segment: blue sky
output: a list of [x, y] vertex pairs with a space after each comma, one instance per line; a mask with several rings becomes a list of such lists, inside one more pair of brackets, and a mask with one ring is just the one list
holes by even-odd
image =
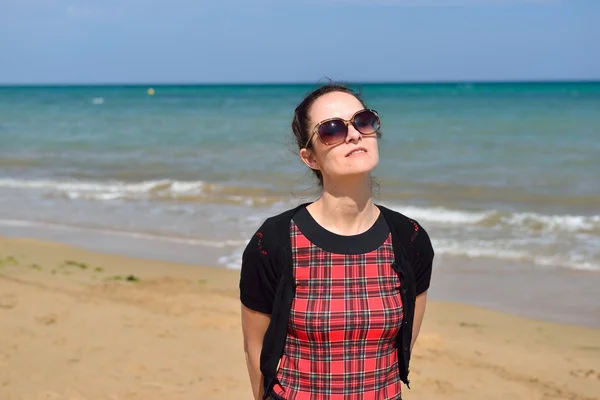
[[217, 0], [0, 0], [0, 83], [202, 83], [231, 82], [315, 82], [325, 77], [350, 81], [447, 81], [600, 79], [600, 0], [385, 0]]

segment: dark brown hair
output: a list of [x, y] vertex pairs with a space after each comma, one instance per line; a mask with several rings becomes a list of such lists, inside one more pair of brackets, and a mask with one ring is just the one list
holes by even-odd
[[[361, 98], [359, 93], [340, 83], [329, 82], [329, 83], [318, 88], [309, 93], [296, 108], [291, 126], [299, 150], [305, 147], [308, 148], [312, 145], [307, 142], [310, 135], [311, 126], [310, 115], [311, 107], [317, 99], [325, 94], [333, 92], [341, 92], [349, 94], [353, 96], [360, 101], [364, 108], [368, 108]], [[312, 170], [319, 182], [319, 186], [323, 187], [323, 178], [320, 170]], [[379, 137], [379, 132], [377, 136]]]

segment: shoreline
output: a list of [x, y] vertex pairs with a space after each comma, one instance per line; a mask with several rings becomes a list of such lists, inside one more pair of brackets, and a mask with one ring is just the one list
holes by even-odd
[[[68, 398], [81, 400], [128, 399], [184, 399], [251, 398], [243, 352], [237, 287], [239, 271], [228, 269], [129, 257], [91, 251], [59, 243], [27, 238], [0, 237], [0, 319], [3, 325], [0, 336], [0, 388], [7, 400]], [[411, 363], [411, 389], [403, 388], [408, 399], [505, 399], [554, 399], [596, 400], [600, 391], [600, 360], [599, 329], [537, 320], [456, 302], [431, 300]]]
[[[553, 322], [600, 328], [600, 277], [600, 273], [595, 271], [543, 268], [526, 263], [487, 258], [471, 258], [458, 256], [436, 255], [430, 295], [433, 300], [463, 303], [524, 317]], [[159, 238], [121, 236], [94, 231], [40, 226], [5, 226], [0, 228], [0, 237], [27, 238], [59, 243], [90, 251], [135, 258], [141, 258], [169, 263], [179, 263], [191, 266], [208, 265], [239, 274], [239, 269], [217, 264], [219, 259], [228, 258], [231, 248], [220, 248], [193, 244], [164, 241]]]

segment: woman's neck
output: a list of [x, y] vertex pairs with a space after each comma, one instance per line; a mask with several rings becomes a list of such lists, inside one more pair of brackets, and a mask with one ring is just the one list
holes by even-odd
[[331, 185], [325, 185], [321, 198], [308, 206], [307, 208], [313, 218], [322, 226], [326, 229], [337, 234], [346, 236], [359, 234], [369, 229], [375, 222], [379, 216], [380, 211], [373, 202], [370, 182], [360, 182], [355, 185], [346, 185], [342, 187]]

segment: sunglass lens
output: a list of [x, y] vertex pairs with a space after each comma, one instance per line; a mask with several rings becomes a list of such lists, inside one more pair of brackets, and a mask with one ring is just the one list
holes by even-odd
[[319, 126], [318, 133], [322, 141], [326, 144], [333, 144], [338, 143], [344, 141], [348, 132], [347, 127], [342, 120], [334, 119], [324, 123]]
[[355, 127], [360, 133], [365, 134], [370, 134], [375, 133], [379, 129], [380, 125], [380, 120], [377, 114], [370, 110], [365, 110], [355, 115], [354, 122]]

